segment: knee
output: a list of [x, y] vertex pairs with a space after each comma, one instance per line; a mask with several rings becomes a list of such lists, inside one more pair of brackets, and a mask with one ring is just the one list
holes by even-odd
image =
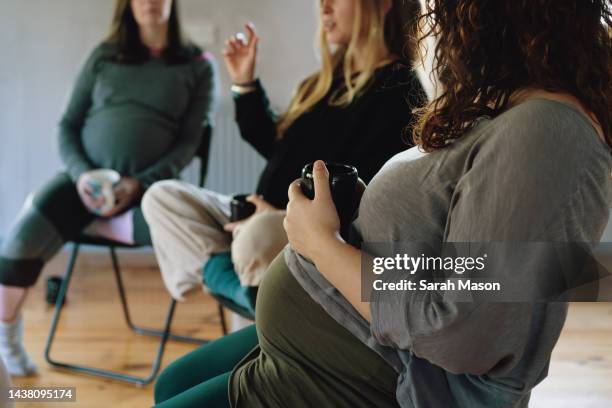
[[161, 372], [156, 381], [154, 388], [154, 399], [156, 404], [163, 402], [171, 398], [182, 391], [176, 389], [174, 385], [181, 380], [176, 378], [176, 374], [172, 364], [165, 369]]
[[175, 180], [164, 180], [154, 184], [149, 188], [148, 188], [143, 197], [141, 202], [141, 206], [144, 216], [148, 223], [157, 218], [160, 214], [164, 212], [168, 198], [177, 194], [177, 191], [181, 189], [181, 183]]
[[27, 203], [35, 208], [39, 211], [48, 215], [52, 218], [62, 218], [61, 216], [66, 210], [73, 211], [79, 208], [82, 204], [75, 185], [66, 173], [60, 173], [49, 180], [28, 197]]
[[250, 269], [256, 269], [265, 268], [271, 262], [287, 243], [287, 238], [283, 226], [284, 213], [278, 212], [256, 214], [241, 230], [232, 243], [232, 259], [239, 275], [248, 274]]
[[161, 372], [156, 381], [154, 389], [154, 397], [156, 404], [163, 402], [170, 399], [183, 392], [187, 389], [193, 386], [191, 379], [190, 374], [194, 367], [191, 362], [192, 358], [192, 352], [176, 360], [170, 364]]
[[50, 224], [46, 218], [35, 205], [33, 201], [34, 195], [30, 194], [26, 200], [19, 214], [11, 226], [5, 239], [0, 244], [0, 255], [6, 255], [12, 259], [20, 259], [39, 258], [46, 252], [45, 249], [58, 247], [63, 244], [63, 240], [54, 226]]

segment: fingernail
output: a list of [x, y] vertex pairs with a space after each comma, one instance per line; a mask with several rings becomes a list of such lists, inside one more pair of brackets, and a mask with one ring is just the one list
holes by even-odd
[[323, 161], [319, 160], [315, 162], [314, 167], [315, 170], [322, 170], [324, 169], [324, 165]]

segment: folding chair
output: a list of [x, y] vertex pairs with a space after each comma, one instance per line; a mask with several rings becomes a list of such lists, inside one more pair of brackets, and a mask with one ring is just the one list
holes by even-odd
[[[45, 348], [45, 360], [53, 366], [68, 370], [127, 382], [139, 385], [145, 385], [151, 383], [158, 374], [165, 349], [168, 339], [195, 344], [204, 344], [209, 340], [177, 335], [170, 331], [176, 306], [176, 300], [171, 300], [166, 316], [163, 329], [144, 328], [136, 325], [132, 322], [128, 305], [126, 293], [116, 252], [117, 249], [135, 249], [140, 247], [136, 245], [127, 245], [105, 239], [81, 236], [73, 242], [72, 253], [57, 298], [50, 330]], [[109, 250], [125, 320], [128, 327], [134, 332], [141, 335], [160, 337], [158, 349], [148, 376], [142, 377], [130, 375], [115, 371], [62, 362], [51, 358], [51, 351], [64, 305], [64, 300], [72, 278], [81, 245], [90, 245], [109, 248]], [[201, 188], [204, 184], [208, 167], [208, 163], [212, 133], [212, 126], [207, 126], [204, 130], [201, 144], [196, 154], [200, 161], [199, 184]], [[222, 318], [221, 323], [225, 333], [225, 321], [222, 307], [219, 303], [219, 312]]]

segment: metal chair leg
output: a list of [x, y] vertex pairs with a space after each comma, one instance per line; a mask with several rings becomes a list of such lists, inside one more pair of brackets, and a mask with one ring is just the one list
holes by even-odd
[[115, 371], [102, 369], [75, 364], [63, 363], [52, 359], [49, 354], [50, 352], [51, 340], [48, 340], [48, 347], [45, 354], [46, 360], [55, 367], [63, 369], [82, 373], [105, 378], [127, 382], [137, 385], [142, 386], [149, 384], [156, 378], [161, 366], [161, 362], [165, 349], [172, 320], [176, 304], [176, 300], [172, 300], [167, 314], [165, 326], [166, 334], [161, 338], [156, 356], [152, 365], [149, 375], [145, 377], [141, 377], [129, 375]]
[[222, 304], [221, 303], [217, 303], [218, 307], [218, 313], [220, 321], [222, 327], [222, 331], [224, 336], [228, 334], [228, 331], [224, 312], [224, 308]]
[[[158, 374], [167, 341], [170, 337], [171, 331], [171, 326], [176, 306], [176, 302], [173, 298], [170, 303], [163, 330], [159, 330], [151, 331], [151, 335], [160, 336], [160, 341], [157, 353], [155, 358], [149, 375], [145, 377], [132, 376], [114, 371], [90, 367], [81, 365], [65, 363], [55, 360], [51, 356], [51, 350], [61, 315], [64, 304], [64, 299], [72, 277], [79, 252], [80, 245], [75, 243], [66, 272], [60, 288], [50, 329], [45, 348], [45, 358], [47, 362], [55, 367], [111, 379], [123, 381], [142, 386], [151, 383]], [[124, 289], [119, 275], [117, 275], [120, 283], [120, 294], [126, 314], [126, 318], [129, 318], [129, 311], [127, 308]], [[115, 273], [119, 272], [116, 256], [112, 251]], [[182, 336], [175, 336], [179, 338]]]
[[[114, 247], [109, 247], [114, 272], [118, 288], [124, 316], [126, 323], [131, 330], [138, 334], [142, 335], [160, 337], [166, 334], [161, 330], [142, 327], [135, 325], [132, 321], [128, 305], [126, 292], [124, 286], [121, 274], [121, 271], [117, 257], [116, 251]], [[169, 338], [173, 340], [179, 341], [192, 344], [201, 345], [209, 342], [209, 340], [194, 337], [177, 335], [170, 332]]]
[[75, 244], [63, 279], [59, 291], [56, 301], [54, 313], [51, 324], [50, 330], [45, 347], [45, 359], [51, 364], [55, 365], [55, 363], [50, 356], [50, 349], [56, 333], [59, 320], [64, 304], [64, 299], [71, 279], [75, 264], [79, 251], [79, 245]]

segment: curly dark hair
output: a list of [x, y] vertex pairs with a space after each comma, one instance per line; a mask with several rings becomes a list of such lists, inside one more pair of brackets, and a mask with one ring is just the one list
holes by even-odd
[[528, 88], [569, 94], [577, 98], [587, 111], [592, 112], [601, 126], [608, 145], [612, 147], [612, 48], [610, 0], [428, 0], [426, 12], [420, 17], [422, 26], [429, 27], [420, 39], [432, 34], [439, 39], [435, 50], [434, 71], [442, 87], [442, 94], [421, 112], [420, 120], [414, 130], [414, 141], [426, 151], [444, 148], [474, 126], [477, 118], [486, 115], [494, 118], [508, 108], [509, 98], [515, 91]]

